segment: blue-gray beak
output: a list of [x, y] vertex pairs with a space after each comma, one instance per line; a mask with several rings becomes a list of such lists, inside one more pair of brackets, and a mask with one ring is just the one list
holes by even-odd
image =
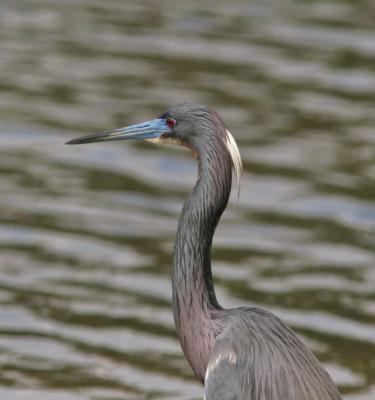
[[111, 141], [122, 140], [144, 140], [157, 139], [164, 133], [168, 132], [170, 130], [165, 119], [155, 119], [142, 123], [133, 125], [126, 127], [100, 133], [96, 134], [92, 134], [68, 141], [66, 144], [80, 144]]

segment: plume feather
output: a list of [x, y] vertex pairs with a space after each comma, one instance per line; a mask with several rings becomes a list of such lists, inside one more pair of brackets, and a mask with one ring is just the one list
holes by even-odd
[[226, 141], [226, 145], [231, 157], [234, 170], [235, 171], [237, 188], [238, 198], [240, 194], [240, 179], [242, 171], [243, 165], [242, 167], [242, 162], [239, 150], [234, 138], [231, 133], [227, 130], [226, 129], [227, 136]]

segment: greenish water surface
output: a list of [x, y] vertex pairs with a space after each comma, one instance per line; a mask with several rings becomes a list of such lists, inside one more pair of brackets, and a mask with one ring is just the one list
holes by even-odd
[[204, 391], [191, 372], [176, 339], [171, 309], [170, 275], [172, 243], [181, 206], [194, 181], [196, 172], [193, 158], [181, 149], [143, 144], [101, 144], [67, 148], [63, 142], [79, 135], [153, 118], [170, 105], [187, 101], [206, 103], [219, 111], [239, 145], [245, 166], [239, 202], [234, 193], [214, 239], [213, 270], [218, 297], [223, 306], [254, 305], [270, 309], [291, 325], [315, 352], [339, 386], [346, 400], [374, 400], [375, 396], [375, 9], [372, 1], [195, 1], [1, 0], [0, 11], [0, 400], [36, 400], [201, 399]]

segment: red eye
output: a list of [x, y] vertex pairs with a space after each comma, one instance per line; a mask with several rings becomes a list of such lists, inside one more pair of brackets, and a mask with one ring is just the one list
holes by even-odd
[[166, 121], [168, 126], [171, 130], [176, 124], [176, 120], [172, 118], [167, 118], [168, 119]]

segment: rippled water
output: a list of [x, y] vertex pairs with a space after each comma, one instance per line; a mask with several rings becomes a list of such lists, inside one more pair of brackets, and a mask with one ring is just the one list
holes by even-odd
[[195, 165], [188, 153], [175, 148], [148, 145], [108, 144], [68, 147], [62, 144], [69, 138], [154, 117], [171, 104], [186, 101], [206, 103], [217, 109], [238, 141], [245, 164], [240, 201], [234, 196], [219, 226], [214, 243], [214, 274], [219, 299], [224, 306], [257, 305], [270, 309], [287, 321], [317, 354], [340, 387], [347, 400], [375, 399], [375, 54], [374, 7], [371, 1], [251, 1], [192, 1], [188, 2], [97, 0], [2, 0], [0, 7], [0, 309], [0, 398], [9, 400], [144, 399], [199, 399], [204, 394], [185, 360], [175, 336], [171, 310], [170, 269], [172, 244], [181, 205], [195, 178]]

